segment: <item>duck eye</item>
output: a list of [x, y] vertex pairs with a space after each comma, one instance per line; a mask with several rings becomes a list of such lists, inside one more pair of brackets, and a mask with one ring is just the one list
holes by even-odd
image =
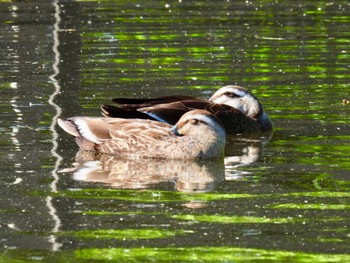
[[191, 122], [193, 125], [198, 125], [199, 121], [200, 120], [194, 119], [192, 119]]
[[235, 98], [240, 97], [238, 95], [232, 92], [225, 92], [224, 95], [231, 98]]

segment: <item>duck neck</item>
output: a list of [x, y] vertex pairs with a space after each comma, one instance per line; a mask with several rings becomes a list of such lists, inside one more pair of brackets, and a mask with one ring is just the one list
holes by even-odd
[[203, 133], [199, 134], [195, 134], [187, 136], [185, 144], [186, 146], [184, 150], [186, 151], [188, 155], [195, 159], [214, 158], [219, 158], [223, 157], [224, 153], [224, 149], [226, 144], [226, 135], [223, 131], [219, 134], [213, 131], [204, 132], [205, 136], [203, 136]]

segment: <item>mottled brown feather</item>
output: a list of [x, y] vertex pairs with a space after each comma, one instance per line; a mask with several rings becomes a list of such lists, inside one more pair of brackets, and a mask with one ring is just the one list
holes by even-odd
[[[58, 123], [64, 129], [75, 137], [78, 144], [82, 150], [93, 151], [97, 153], [104, 153], [135, 158], [141, 157], [156, 158], [188, 159], [205, 158], [217, 158], [222, 157], [226, 140], [226, 134], [218, 119], [210, 113], [204, 110], [194, 110], [183, 115], [177, 124], [173, 127], [168, 124], [150, 120], [134, 119], [107, 118], [103, 117], [75, 117], [65, 120], [59, 119]], [[77, 132], [70, 133], [66, 128], [67, 125], [75, 125]]]

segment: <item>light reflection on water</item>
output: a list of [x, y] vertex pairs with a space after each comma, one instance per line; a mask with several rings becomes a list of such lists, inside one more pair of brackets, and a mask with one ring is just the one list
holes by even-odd
[[[153, 257], [170, 261], [190, 261], [195, 256], [211, 263], [219, 252], [223, 260], [238, 261], [260, 254], [267, 259], [279, 261], [288, 258], [312, 258], [317, 261], [328, 257], [340, 262], [349, 259], [339, 254], [348, 254], [349, 146], [348, 123], [349, 105], [343, 101], [348, 100], [349, 54], [347, 31], [349, 5], [346, 1], [294, 3], [207, 2], [181, 1], [165, 6], [156, 1], [126, 4], [113, 1], [93, 2], [80, 1], [69, 3], [57, 1], [58, 5], [32, 2], [0, 3], [1, 23], [0, 53], [3, 58], [0, 88], [1, 125], [0, 129], [2, 192], [0, 200], [2, 259], [64, 258], [67, 254], [78, 259], [111, 258], [127, 261], [131, 258], [148, 259]], [[226, 152], [225, 167], [205, 164], [178, 164], [174, 170], [171, 163], [136, 163], [115, 161], [107, 174], [87, 181], [70, 173], [57, 173], [58, 169], [71, 168], [77, 148], [69, 138], [59, 130], [56, 138], [55, 117], [79, 115], [99, 115], [99, 105], [119, 96], [148, 97], [179, 93], [207, 98], [220, 86], [236, 83], [249, 88], [261, 101], [274, 122], [275, 130], [272, 138], [232, 138]], [[204, 173], [203, 177], [183, 176], [190, 173], [197, 169]], [[126, 259], [123, 248], [131, 248]], [[109, 176], [116, 167], [117, 177]], [[61, 21], [54, 15], [60, 10]], [[181, 168], [185, 173], [174, 175]]]
[[[56, 159], [55, 162], [54, 167], [51, 173], [53, 181], [50, 184], [50, 190], [55, 193], [57, 190], [57, 185], [59, 178], [57, 172], [62, 161], [63, 157], [57, 152], [58, 146], [58, 134], [56, 130], [57, 123], [57, 119], [61, 116], [62, 112], [61, 107], [54, 102], [55, 97], [60, 94], [61, 88], [57, 77], [60, 73], [59, 67], [61, 58], [60, 59], [59, 44], [59, 34], [61, 18], [60, 16], [61, 10], [58, 1], [54, 1], [53, 3], [55, 10], [55, 20], [53, 34], [53, 51], [55, 59], [52, 67], [53, 69], [53, 74], [48, 77], [52, 82], [54, 89], [48, 100], [48, 104], [55, 109], [55, 115], [53, 116], [51, 124], [49, 128], [51, 132], [52, 136], [52, 144], [51, 155]], [[62, 245], [61, 243], [57, 242], [56, 233], [60, 232], [60, 228], [62, 223], [60, 218], [57, 214], [57, 211], [54, 205], [52, 196], [48, 195], [46, 198], [46, 205], [52, 218], [54, 225], [51, 231], [53, 233], [49, 236], [48, 240], [52, 245], [52, 251], [58, 251]]]
[[68, 169], [68, 171], [74, 170], [73, 179], [81, 181], [102, 183], [115, 188], [126, 189], [145, 189], [164, 183], [173, 183], [176, 190], [191, 193], [212, 191], [215, 190], [217, 184], [224, 180], [224, 166], [223, 162], [207, 162], [168, 160], [150, 160], [146, 159], [128, 160], [122, 159], [118, 157], [101, 156], [100, 158], [94, 158], [90, 161], [80, 156], [80, 163], [76, 163], [74, 168]]

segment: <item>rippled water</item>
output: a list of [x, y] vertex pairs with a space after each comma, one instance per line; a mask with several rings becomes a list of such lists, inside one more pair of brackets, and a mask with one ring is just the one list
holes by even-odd
[[[350, 172], [349, 99], [350, 56], [349, 39], [349, 1], [250, 1], [143, 1], [107, 1], [32, 1], [18, 2], [0, 1], [0, 116], [0, 157], [1, 171], [0, 217], [0, 261], [82, 262], [91, 260], [190, 262], [290, 261], [297, 262], [349, 262], [349, 178]], [[77, 145], [55, 125], [58, 116], [99, 115], [99, 106], [114, 97], [148, 97], [172, 94], [183, 94], [206, 98], [220, 87], [228, 84], [236, 84], [246, 87], [260, 99], [275, 125], [274, 133], [256, 137], [237, 136], [229, 140], [224, 163], [141, 161], [122, 161], [116, 158], [74, 163]]]

